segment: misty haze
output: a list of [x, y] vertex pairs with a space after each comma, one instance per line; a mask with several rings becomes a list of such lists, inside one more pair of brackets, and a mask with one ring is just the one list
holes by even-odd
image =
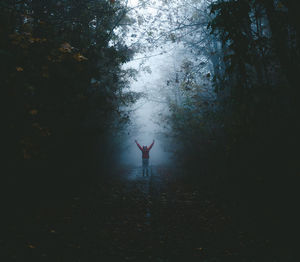
[[300, 70], [300, 35], [297, 1], [289, 0], [64, 0], [57, 1], [19, 0], [3, 0], [0, 4], [0, 55], [2, 127], [1, 203], [0, 261], [92, 262], [97, 261], [178, 262], [292, 262], [299, 261], [297, 234], [299, 189], [299, 115], [298, 77]]

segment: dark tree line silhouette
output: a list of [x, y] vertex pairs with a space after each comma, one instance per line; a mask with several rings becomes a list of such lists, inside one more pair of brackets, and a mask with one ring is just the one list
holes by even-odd
[[[251, 0], [219, 0], [210, 2], [208, 16], [204, 22], [205, 11], [199, 9], [199, 19], [191, 22], [194, 36], [203, 25], [207, 25], [206, 29], [210, 34], [210, 39], [205, 47], [201, 46], [201, 33], [186, 45], [195, 53], [202, 54], [206, 51], [212, 66], [211, 74], [202, 77], [212, 77], [216, 98], [201, 96], [201, 83], [197, 85], [191, 77], [188, 83], [186, 76], [194, 74], [205, 62], [182, 67], [183, 74], [181, 82], [182, 94], [190, 93], [184, 104], [170, 105], [171, 115], [169, 119], [173, 129], [173, 135], [181, 144], [178, 155], [185, 169], [190, 174], [188, 179], [193, 179], [203, 186], [214, 187], [216, 194], [232, 208], [233, 212], [254, 218], [257, 223], [257, 232], [264, 232], [277, 239], [290, 239], [297, 220], [297, 213], [295, 209], [299, 196], [297, 188], [299, 181], [298, 149], [299, 145], [299, 125], [298, 116], [299, 108], [298, 75], [300, 71], [299, 46], [299, 30], [295, 1]], [[287, 241], [285, 245], [294, 245]]]
[[[66, 0], [58, 1], [43, 1], [27, 0], [21, 1], [7, 0], [0, 3], [1, 28], [0, 33], [0, 68], [2, 93], [1, 100], [4, 116], [2, 120], [2, 137], [4, 141], [2, 147], [5, 157], [7, 171], [2, 173], [3, 185], [24, 183], [31, 188], [39, 187], [38, 180], [54, 181], [58, 184], [65, 180], [66, 172], [57, 171], [60, 166], [64, 171], [75, 163], [82, 162], [92, 156], [93, 144], [97, 144], [102, 156], [107, 155], [106, 136], [119, 131], [128, 121], [128, 115], [119, 108], [136, 101], [136, 94], [128, 92], [124, 94], [123, 90], [128, 84], [128, 72], [120, 66], [130, 59], [132, 53], [115, 31], [126, 16], [127, 10], [120, 2], [87, 0], [75, 1]], [[83, 165], [80, 176], [85, 177], [88, 173]], [[99, 161], [107, 161], [99, 157]], [[76, 171], [71, 177], [76, 177]]]

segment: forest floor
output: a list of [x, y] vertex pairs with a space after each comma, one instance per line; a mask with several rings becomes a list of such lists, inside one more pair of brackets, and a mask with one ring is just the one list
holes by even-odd
[[153, 167], [150, 176], [142, 176], [140, 168], [124, 168], [118, 171], [118, 175], [94, 185], [89, 191], [74, 195], [55, 203], [47, 203], [29, 212], [19, 213], [16, 218], [6, 222], [6, 232], [0, 236], [0, 261], [49, 261], [54, 262], [81, 261], [85, 262], [94, 261], [151, 261], [155, 262], [180, 261], [202, 261], [206, 262], [231, 261], [293, 261], [288, 259], [282, 260], [278, 257], [271, 239], [254, 234], [250, 224], [239, 222], [213, 193], [206, 189], [189, 183], [183, 183], [172, 176], [172, 170], [162, 167]]

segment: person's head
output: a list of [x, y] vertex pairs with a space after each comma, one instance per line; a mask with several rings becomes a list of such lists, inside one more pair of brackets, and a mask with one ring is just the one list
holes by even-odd
[[147, 148], [147, 146], [143, 146], [143, 149], [146, 150]]

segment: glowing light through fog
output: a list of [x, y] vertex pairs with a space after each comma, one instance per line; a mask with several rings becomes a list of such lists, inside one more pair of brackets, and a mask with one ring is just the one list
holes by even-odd
[[[170, 58], [165, 52], [164, 55], [151, 57], [151, 58], [144, 61], [144, 66], [150, 66], [152, 73], [140, 72], [137, 77], [137, 81], [132, 81], [131, 86], [131, 91], [143, 92], [146, 97], [141, 99], [134, 105], [135, 109], [134, 113], [131, 116], [132, 126], [128, 131], [128, 136], [127, 141], [124, 141], [124, 150], [121, 157], [122, 159], [122, 163], [128, 165], [139, 166], [141, 162], [141, 153], [133, 141], [137, 139], [140, 144], [149, 146], [154, 138], [155, 144], [150, 153], [150, 164], [156, 165], [167, 164], [170, 160], [170, 154], [168, 154], [162, 138], [157, 134], [163, 131], [162, 125], [158, 116], [159, 112], [164, 109], [165, 104], [155, 102], [148, 97], [159, 97], [159, 93], [162, 88], [163, 83], [162, 78], [165, 73], [163, 70], [164, 65], [169, 63]], [[150, 7], [148, 8], [139, 9], [139, 13], [144, 16], [151, 15], [158, 11]], [[141, 60], [134, 60], [125, 65], [126, 68], [131, 67], [139, 70]], [[147, 57], [157, 53], [157, 50], [152, 50], [154, 51], [141, 54], [138, 54], [138, 58], [142, 56]], [[128, 1], [128, 5], [133, 7], [138, 6], [139, 1], [135, 0]], [[127, 42], [130, 43], [130, 36]], [[133, 33], [138, 34], [138, 31]]]
[[128, 3], [129, 6], [137, 6], [139, 2], [139, 0], [129, 0]]

